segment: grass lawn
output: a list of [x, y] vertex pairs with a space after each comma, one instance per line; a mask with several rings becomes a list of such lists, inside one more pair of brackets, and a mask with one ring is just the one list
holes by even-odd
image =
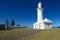
[[40, 32], [33, 35], [27, 36], [23, 38], [17, 40], [60, 40], [60, 28], [56, 28], [54, 29], [49, 29], [40, 31]]
[[32, 31], [31, 29], [26, 28], [22, 28], [20, 29], [19, 29], [7, 30], [0, 31], [0, 38], [4, 38], [16, 35], [22, 33]]

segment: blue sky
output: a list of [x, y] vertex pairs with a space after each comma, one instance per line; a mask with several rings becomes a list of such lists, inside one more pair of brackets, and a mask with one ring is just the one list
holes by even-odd
[[33, 23], [35, 23], [37, 19], [37, 11], [36, 13], [37, 4], [40, 2], [42, 2], [42, 7], [43, 5], [44, 10], [43, 14], [44, 18], [47, 18], [53, 21], [53, 26], [60, 26], [60, 0], [0, 0], [0, 24], [3, 23], [5, 23], [5, 19], [6, 21], [7, 17], [10, 22], [12, 18], [13, 20], [14, 18], [16, 25], [18, 24], [25, 25], [31, 27], [33, 26]]

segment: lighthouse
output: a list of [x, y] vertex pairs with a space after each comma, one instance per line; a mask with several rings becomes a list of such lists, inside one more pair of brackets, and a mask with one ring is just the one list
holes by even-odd
[[48, 18], [43, 19], [43, 10], [42, 3], [40, 2], [38, 3], [37, 12], [37, 20], [33, 25], [33, 29], [51, 29], [52, 27], [52, 21], [47, 19]]
[[37, 22], [41, 22], [43, 19], [43, 10], [41, 2], [38, 3], [37, 14]]

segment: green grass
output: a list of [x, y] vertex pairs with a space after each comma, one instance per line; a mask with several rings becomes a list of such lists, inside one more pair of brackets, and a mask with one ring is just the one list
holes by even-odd
[[25, 28], [21, 28], [23, 29], [19, 29], [7, 30], [0, 31], [0, 38], [4, 38], [14, 36], [18, 34], [21, 34], [22, 33], [31, 31], [31, 29]]
[[33, 35], [27, 36], [23, 38], [19, 39], [20, 40], [60, 40], [60, 28], [55, 28], [57, 29], [49, 29], [40, 31], [40, 32]]

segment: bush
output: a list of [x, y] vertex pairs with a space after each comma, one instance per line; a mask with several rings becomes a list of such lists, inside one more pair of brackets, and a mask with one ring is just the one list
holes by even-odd
[[0, 30], [4, 30], [5, 29], [5, 25], [4, 24], [0, 24]]

